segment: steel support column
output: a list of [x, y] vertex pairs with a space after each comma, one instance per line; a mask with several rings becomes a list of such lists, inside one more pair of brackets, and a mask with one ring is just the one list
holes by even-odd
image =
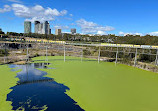
[[26, 61], [28, 62], [29, 60], [29, 54], [28, 43], [27, 46], [27, 57]]
[[45, 61], [48, 61], [48, 46], [46, 46], [46, 57]]
[[137, 47], [136, 50], [134, 63], [135, 68], [137, 64]]
[[98, 63], [100, 63], [100, 46], [99, 48], [98, 59]]
[[66, 60], [65, 61], [66, 57], [65, 59], [66, 52], [66, 48], [64, 44], [64, 63]]
[[155, 65], [158, 66], [158, 50], [157, 48], [156, 60], [155, 61]]
[[83, 48], [82, 46], [82, 50], [81, 54], [82, 52], [81, 57], [81, 63], [83, 60]]
[[116, 56], [115, 65], [116, 65], [118, 61], [118, 55], [119, 51], [118, 50], [118, 46], [117, 49]]

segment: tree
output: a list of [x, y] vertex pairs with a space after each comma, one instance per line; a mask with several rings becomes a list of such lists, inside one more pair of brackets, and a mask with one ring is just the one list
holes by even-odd
[[0, 34], [5, 34], [2, 30], [0, 27]]

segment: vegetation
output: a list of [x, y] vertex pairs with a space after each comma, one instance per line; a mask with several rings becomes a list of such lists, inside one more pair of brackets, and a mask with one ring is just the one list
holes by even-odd
[[8, 56], [10, 54], [8, 53], [9, 51], [4, 49], [0, 49], [0, 57]]
[[5, 34], [2, 30], [0, 27], [0, 34]]
[[8, 36], [9, 37], [15, 37], [13, 36], [20, 37], [28, 37], [44, 39], [53, 40], [67, 41], [82, 42], [92, 42], [96, 43], [97, 42], [102, 43], [106, 42], [107, 43], [124, 44], [128, 44], [145, 45], [158, 45], [158, 36], [144, 35], [146, 36], [134, 35], [118, 36], [110, 34], [108, 35], [96, 35], [92, 36], [86, 35], [75, 34], [77, 35], [65, 34], [59, 35], [49, 34], [51, 35], [43, 34], [39, 34], [31, 33], [27, 34], [12, 32], [7, 32], [6, 37]]
[[[134, 61], [135, 57], [135, 54], [136, 50], [131, 48], [118, 48], [119, 53], [118, 54], [117, 58], [119, 58], [118, 61], [122, 63], [131, 64], [131, 63], [129, 62]], [[156, 55], [152, 55], [157, 53], [157, 50], [142, 49], [138, 49], [137, 60], [141, 62], [152, 63], [150, 62], [155, 62], [156, 58]], [[101, 47], [101, 49], [100, 56], [103, 57], [114, 58], [115, 60], [116, 56], [117, 48], [107, 47]], [[98, 56], [99, 51], [98, 47], [88, 47], [84, 49], [83, 52], [84, 56]]]
[[[94, 43], [100, 43], [102, 42], [120, 44], [128, 44], [145, 45], [158, 45], [158, 36], [153, 36], [147, 35], [143, 36], [137, 35], [131, 35], [121, 36], [111, 35], [113, 34], [99, 36], [99, 35], [92, 36], [86, 35], [81, 35], [79, 34], [75, 35], [67, 34], [57, 35], [49, 34], [51, 35], [39, 34], [31, 33], [27, 34], [11, 32], [7, 32], [6, 36], [13, 37], [21, 37], [21, 36], [44, 39], [53, 40], [57, 40], [71, 42]], [[130, 51], [134, 53], [127, 53], [126, 54], [122, 52], [119, 53], [118, 58], [120, 58], [119, 60], [121, 59], [123, 63], [128, 63], [129, 61], [133, 61], [133, 60], [135, 57], [135, 49], [130, 49], [132, 50]], [[149, 51], [148, 54], [139, 54], [138, 56], [138, 60], [142, 62], [154, 62], [156, 58], [156, 56], [154, 55], [150, 55]], [[101, 55], [102, 57], [106, 57], [115, 58], [117, 53], [112, 50], [116, 50], [117, 49], [113, 48], [109, 50], [111, 50], [111, 52], [107, 51], [101, 51]], [[96, 51], [91, 51], [87, 50], [83, 49], [84, 55], [94, 56], [98, 54], [98, 52]], [[153, 50], [153, 54], [156, 54], [156, 50]], [[143, 52], [143, 50], [141, 49], [139, 49], [139, 52]], [[98, 50], [99, 49], [93, 48], [94, 50]], [[126, 50], [125, 52], [127, 52]]]

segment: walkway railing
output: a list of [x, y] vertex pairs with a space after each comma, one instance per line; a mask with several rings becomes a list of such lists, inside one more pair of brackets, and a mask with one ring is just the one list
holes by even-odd
[[[155, 56], [155, 65], [158, 66], [158, 46], [140, 45], [122, 44], [111, 44], [105, 43], [97, 44], [93, 44], [75, 43], [69, 43], [62, 41], [41, 41], [33, 41], [15, 40], [11, 40], [5, 39], [7, 40], [0, 43], [0, 48], [2, 49], [6, 49], [6, 46], [9, 50], [9, 44], [19, 44], [20, 49], [25, 49], [27, 50], [26, 55], [27, 56], [26, 61], [29, 61], [29, 50], [33, 48], [29, 47], [30, 44], [34, 45], [39, 44], [43, 45], [37, 48], [38, 49], [42, 48], [46, 50], [45, 51], [46, 61], [48, 61], [48, 50], [59, 50], [61, 53], [63, 50], [63, 59], [65, 63], [66, 61], [66, 56], [67, 54], [70, 50], [75, 51], [72, 49], [67, 47], [72, 47], [76, 46], [80, 48], [80, 54], [82, 55], [78, 55], [81, 57], [81, 61], [83, 61], [84, 54], [84, 50], [96, 52], [98, 52], [98, 55], [97, 60], [99, 64], [101, 60], [101, 57], [103, 57], [102, 52], [106, 51], [115, 53], [115, 64], [119, 63], [118, 62], [119, 54], [122, 53], [126, 54], [126, 53], [130, 54], [131, 53], [135, 55], [133, 59], [134, 65], [135, 66], [137, 66], [138, 56], [139, 55], [143, 54], [146, 55]], [[57, 48], [52, 45], [58, 45]], [[124, 50], [126, 49], [130, 50], [128, 51]], [[4, 58], [8, 57], [6, 56], [6, 54]], [[147, 53], [146, 50], [149, 50]], [[85, 49], [88, 48], [90, 49]], [[153, 51], [154, 53], [151, 52]], [[5, 59], [4, 61], [6, 62]], [[23, 44], [23, 48], [22, 46]]]

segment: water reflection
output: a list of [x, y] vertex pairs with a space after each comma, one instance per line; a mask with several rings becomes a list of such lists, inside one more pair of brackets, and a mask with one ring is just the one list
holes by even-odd
[[22, 110], [24, 109], [26, 111], [37, 111], [42, 110], [46, 108], [46, 111], [82, 111], [84, 110], [79, 107], [81, 106], [76, 105], [76, 102], [67, 95], [65, 94], [66, 90], [70, 90], [69, 89], [68, 87], [58, 83], [53, 80], [52, 78], [44, 77], [47, 73], [36, 69], [34, 68], [46, 68], [45, 64], [29, 64], [25, 65], [13, 65], [9, 66], [12, 68], [21, 69], [23, 70], [17, 74], [17, 77], [20, 79], [17, 86], [10, 88], [13, 89], [11, 93], [9, 93], [7, 97], [7, 101], [12, 101], [13, 110]]
[[44, 77], [47, 73], [36, 69], [37, 68], [42, 68], [40, 69], [47, 68], [45, 65], [47, 64], [45, 63], [31, 63], [33, 64], [19, 65], [10, 65], [10, 68], [15, 68], [15, 70], [14, 69], [11, 71], [15, 71], [17, 70], [22, 69], [22, 71], [18, 73], [17, 72], [17, 76], [19, 79], [18, 83], [23, 83], [27, 82], [26, 83], [34, 81], [47, 80], [48, 78], [48, 80], [52, 78]]

